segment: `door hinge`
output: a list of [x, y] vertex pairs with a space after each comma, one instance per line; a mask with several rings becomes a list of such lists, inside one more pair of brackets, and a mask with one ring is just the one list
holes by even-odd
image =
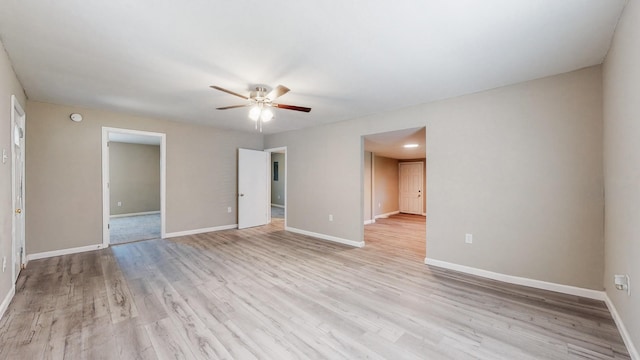
[[110, 229], [110, 224], [108, 224], [108, 229]]

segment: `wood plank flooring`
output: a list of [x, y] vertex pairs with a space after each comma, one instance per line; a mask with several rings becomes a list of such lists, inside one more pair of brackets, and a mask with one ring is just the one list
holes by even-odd
[[152, 240], [121, 245], [98, 251], [32, 261], [19, 278], [16, 295], [0, 324], [0, 359], [436, 359], [630, 359], [609, 313], [602, 302], [496, 282], [424, 265], [424, 217], [397, 216], [366, 226], [366, 246], [360, 250], [283, 231], [281, 222], [258, 228], [224, 231], [165, 240]]

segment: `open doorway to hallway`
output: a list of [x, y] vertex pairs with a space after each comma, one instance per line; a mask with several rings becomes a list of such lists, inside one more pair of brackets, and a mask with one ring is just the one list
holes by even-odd
[[270, 222], [272, 226], [275, 226], [284, 231], [286, 219], [286, 183], [287, 179], [286, 174], [286, 148], [266, 149], [270, 154], [270, 206]]
[[363, 169], [364, 209], [364, 239], [367, 246], [384, 247], [405, 254], [407, 258], [423, 261], [426, 253], [426, 145], [426, 129], [423, 127], [363, 136], [364, 165]]

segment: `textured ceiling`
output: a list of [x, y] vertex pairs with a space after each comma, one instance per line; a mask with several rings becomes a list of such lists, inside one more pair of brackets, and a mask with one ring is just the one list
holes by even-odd
[[3, 0], [0, 4], [0, 36], [29, 99], [40, 101], [112, 110], [249, 131], [254, 131], [246, 109], [216, 111], [216, 107], [243, 103], [242, 99], [208, 88], [214, 84], [239, 92], [247, 92], [257, 84], [285, 85], [292, 90], [280, 99], [282, 103], [312, 107], [310, 114], [277, 109], [275, 120], [265, 126], [264, 133], [273, 133], [358, 117], [565, 72], [601, 63], [606, 55], [618, 19], [625, 4], [625, 0], [502, 0], [322, 1], [212, 1], [122, 0], [100, 1]]

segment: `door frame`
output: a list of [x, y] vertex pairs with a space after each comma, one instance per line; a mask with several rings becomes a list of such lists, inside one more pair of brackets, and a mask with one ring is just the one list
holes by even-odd
[[165, 238], [166, 234], [166, 133], [150, 132], [130, 129], [107, 127], [102, 127], [102, 190], [103, 212], [103, 239], [102, 243], [105, 248], [109, 246], [110, 242], [110, 231], [109, 227], [110, 219], [110, 203], [109, 180], [110, 176], [109, 155], [109, 135], [113, 133], [119, 134], [138, 135], [152, 137], [156, 137], [160, 139], [160, 197], [161, 233], [161, 238]]
[[[287, 146], [272, 148], [263, 150], [269, 153], [269, 178], [271, 183], [271, 174], [272, 168], [271, 153], [280, 153], [284, 152], [284, 168], [285, 166], [284, 175], [284, 182], [285, 180], [284, 193], [285, 198], [284, 205], [284, 228], [287, 229], [287, 217], [288, 205], [289, 197], [288, 199], [287, 189], [289, 184], [287, 175], [288, 169], [287, 159], [288, 157], [287, 150]], [[271, 186], [269, 186], [267, 195], [269, 204], [271, 203]], [[268, 223], [271, 223], [271, 210], [268, 213]]]
[[[11, 169], [12, 221], [12, 282], [14, 285], [20, 272], [16, 273], [16, 267], [18, 260], [20, 263], [20, 267], [26, 266], [27, 262], [26, 251], [26, 235], [25, 231], [26, 213], [26, 175], [25, 170], [26, 156], [26, 114], [15, 95], [11, 95], [11, 147], [10, 151], [11, 155]], [[22, 228], [22, 240], [23, 246], [22, 259], [16, 259], [17, 240], [16, 237], [16, 219], [15, 215], [16, 205], [16, 177], [15, 140], [15, 126], [17, 122], [22, 129], [24, 141], [22, 151], [22, 184], [23, 188], [22, 211], [21, 216], [23, 217]]]
[[402, 165], [413, 165], [420, 164], [420, 180], [421, 178], [420, 186], [421, 190], [420, 192], [422, 198], [420, 204], [420, 209], [421, 209], [419, 213], [410, 213], [408, 214], [424, 215], [425, 211], [424, 206], [425, 189], [424, 188], [425, 180], [424, 176], [425, 170], [425, 163], [422, 161], [407, 161], [403, 162], [398, 162], [398, 203], [399, 211], [402, 212], [402, 209], [400, 209], [401, 199], [401, 173], [400, 169]]

